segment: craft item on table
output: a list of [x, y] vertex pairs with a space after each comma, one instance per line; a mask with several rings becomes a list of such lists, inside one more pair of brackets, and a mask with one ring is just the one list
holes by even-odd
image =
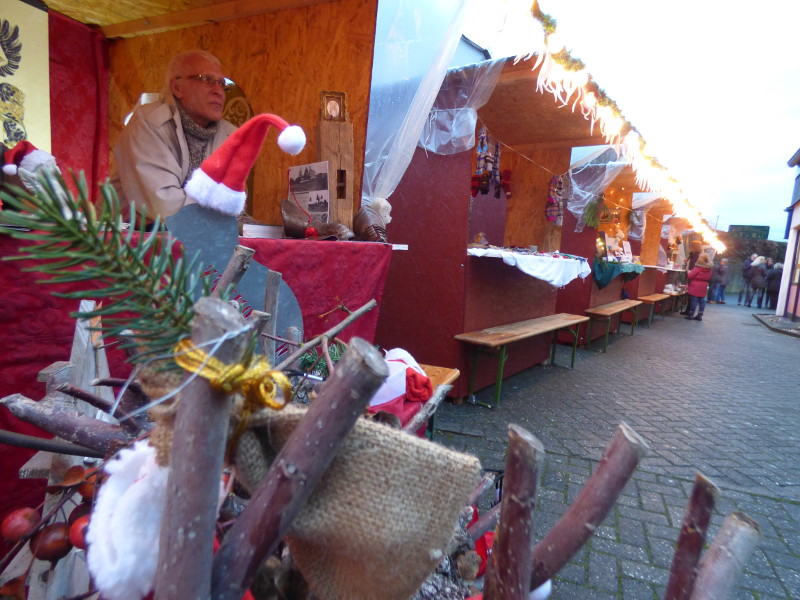
[[545, 210], [545, 215], [548, 221], [557, 226], [561, 226], [563, 222], [563, 176], [558, 175], [554, 175], [550, 181], [547, 200]]
[[354, 233], [356, 241], [388, 242], [386, 227], [392, 220], [390, 215], [391, 207], [387, 200], [380, 198], [375, 198], [369, 205], [365, 205], [361, 207], [354, 217]]
[[185, 185], [186, 193], [199, 204], [226, 214], [236, 216], [244, 209], [246, 194], [245, 188], [247, 176], [252, 168], [264, 142], [270, 125], [279, 130], [278, 144], [284, 152], [295, 155], [302, 151], [306, 141], [305, 134], [299, 126], [289, 124], [280, 117], [266, 112], [253, 117], [236, 130], [220, 147], [201, 163], [200, 168], [195, 170]]
[[[3, 153], [3, 174], [10, 176], [18, 175], [26, 188], [35, 193], [41, 191], [41, 186], [37, 178], [39, 174], [53, 175], [60, 174], [55, 157], [49, 153], [39, 149], [27, 140], [22, 140], [12, 148]], [[71, 216], [65, 213], [66, 218]]]
[[512, 171], [508, 169], [502, 171], [501, 186], [504, 192], [507, 199], [511, 198], [512, 194], [511, 189], [511, 184], [510, 182]]
[[[385, 360], [389, 375], [370, 402], [368, 410], [371, 414], [382, 412], [393, 414], [399, 418], [401, 426], [405, 426], [431, 397], [433, 393], [432, 385], [429, 378], [410, 353], [403, 349], [395, 348], [385, 352]], [[419, 437], [425, 437], [425, 426], [416, 432]]]
[[515, 252], [509, 249], [491, 246], [481, 247], [470, 245], [467, 251], [468, 255], [479, 257], [497, 257], [502, 258], [505, 264], [516, 267], [524, 273], [547, 282], [556, 287], [561, 287], [578, 277], [584, 278], [591, 273], [591, 268], [585, 258], [555, 253], [550, 255], [541, 255]]
[[[403, 600], [410, 598], [445, 555], [463, 507], [479, 479], [480, 463], [475, 457], [455, 452], [436, 444], [368, 419], [359, 419], [302, 510], [293, 522], [285, 539], [300, 571], [319, 598]], [[251, 415], [249, 435], [243, 437], [236, 456], [237, 472], [250, 472], [243, 453], [269, 452], [268, 461], [244, 479], [250, 482], [259, 482], [266, 473], [266, 468], [305, 414], [306, 408], [290, 405], [280, 412], [263, 410]]]
[[479, 191], [483, 194], [488, 193], [491, 167], [487, 167], [487, 160], [491, 162], [488, 149], [486, 127], [481, 129], [476, 147], [476, 168], [472, 177], [471, 188], [472, 197], [476, 197]]
[[500, 163], [501, 151], [499, 142], [496, 141], [494, 151], [494, 159], [492, 169], [492, 182], [495, 186], [495, 198], [500, 198], [500, 192], [502, 179], [500, 173]]

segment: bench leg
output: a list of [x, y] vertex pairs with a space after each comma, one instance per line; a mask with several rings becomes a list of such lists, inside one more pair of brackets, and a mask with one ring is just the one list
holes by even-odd
[[507, 357], [507, 347], [504, 345], [499, 347], [498, 368], [495, 393], [494, 405], [499, 406], [501, 397], [502, 383], [503, 379], [504, 367]]
[[655, 302], [653, 302], [650, 306], [650, 313], [648, 321], [648, 326], [649, 328], [652, 324], [653, 319], [655, 311]]
[[553, 331], [553, 337], [551, 345], [550, 365], [553, 366], [555, 365], [556, 349], [557, 349], [558, 337], [559, 330]]
[[610, 328], [611, 322], [611, 318], [610, 315], [606, 321], [606, 328], [605, 335], [604, 348], [603, 352], [605, 353], [607, 350], [609, 338]]
[[[630, 335], [634, 335], [633, 334], [638, 321], [638, 314], [639, 306], [636, 306], [633, 310], [632, 308], [633, 317], [631, 325], [631, 328]], [[621, 317], [621, 313], [620, 313], [620, 319]]]
[[[579, 328], [580, 324], [576, 324], [573, 330], [573, 327], [567, 327], [560, 330], [559, 331], [566, 331], [573, 335], [573, 342], [571, 360], [570, 364], [570, 368], [573, 369], [574, 365], [575, 356], [577, 348], [579, 335]], [[555, 331], [554, 342], [557, 340], [558, 330], [556, 333]], [[553, 355], [553, 360], [555, 355], [555, 346], [554, 344]]]

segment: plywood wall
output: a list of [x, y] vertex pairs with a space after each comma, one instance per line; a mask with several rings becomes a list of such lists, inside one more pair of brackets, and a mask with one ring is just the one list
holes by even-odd
[[554, 174], [563, 174], [569, 169], [571, 148], [535, 150], [523, 155], [508, 149], [503, 150], [501, 165], [502, 170], [511, 169], [510, 185], [512, 194], [508, 201], [504, 246], [523, 247], [536, 244], [540, 251], [548, 252], [560, 249], [561, 228], [547, 221], [544, 214], [550, 181]]
[[227, 75], [243, 89], [255, 113], [272, 112], [304, 127], [308, 140], [305, 150], [295, 158], [282, 153], [275, 142], [274, 133], [269, 137], [254, 167], [253, 217], [265, 223], [281, 224], [280, 201], [287, 193], [287, 171], [290, 166], [316, 162], [316, 138], [320, 107], [320, 91], [346, 92], [349, 120], [354, 126], [355, 185], [354, 202], [359, 202], [368, 106], [377, 0], [339, 0], [328, 3], [165, 33], [113, 41], [110, 50], [110, 144], [114, 144], [120, 133], [125, 116], [131, 111], [141, 93], [159, 91], [163, 85], [164, 70], [171, 56], [178, 52], [199, 47], [219, 56]]

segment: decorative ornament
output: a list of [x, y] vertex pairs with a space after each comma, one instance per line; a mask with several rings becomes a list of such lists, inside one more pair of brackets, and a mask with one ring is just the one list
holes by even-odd
[[210, 156], [202, 162], [200, 168], [196, 169], [185, 185], [186, 192], [200, 205], [228, 215], [237, 216], [243, 210], [246, 198], [246, 179], [258, 155], [270, 126], [274, 126], [281, 132], [278, 138], [278, 144], [283, 151], [293, 155], [298, 154], [305, 147], [306, 137], [300, 126], [291, 125], [276, 115], [265, 113], [255, 116], [238, 129]]

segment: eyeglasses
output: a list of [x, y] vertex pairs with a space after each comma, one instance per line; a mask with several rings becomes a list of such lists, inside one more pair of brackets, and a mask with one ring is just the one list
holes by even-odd
[[210, 74], [195, 74], [197, 75], [178, 76], [174, 79], [191, 79], [199, 81], [202, 84], [207, 87], [219, 86], [223, 91], [227, 91], [233, 87], [233, 84], [228, 84], [224, 78], [218, 78]]

